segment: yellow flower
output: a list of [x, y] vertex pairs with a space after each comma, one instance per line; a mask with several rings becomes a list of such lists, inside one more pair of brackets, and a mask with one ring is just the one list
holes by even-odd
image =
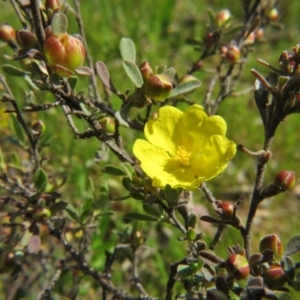
[[184, 113], [176, 108], [171, 106], [165, 106], [159, 109], [157, 118], [148, 121], [145, 126], [144, 133], [147, 140], [139, 139], [135, 141], [133, 148], [134, 155], [140, 160], [142, 169], [153, 181], [152, 185], [155, 187], [163, 187], [168, 184], [173, 188], [182, 187], [188, 190], [193, 190], [199, 187], [202, 182], [210, 180], [220, 174], [227, 167], [228, 161], [236, 154], [236, 145], [225, 137], [227, 126], [223, 118], [219, 116], [208, 116], [204, 111], [203, 107], [199, 105], [191, 105]]

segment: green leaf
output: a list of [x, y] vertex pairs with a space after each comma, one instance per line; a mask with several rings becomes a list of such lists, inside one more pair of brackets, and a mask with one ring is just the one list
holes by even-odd
[[65, 209], [65, 210], [69, 217], [78, 223], [82, 224], [81, 223], [81, 221], [78, 215], [78, 213], [74, 206], [70, 204], [68, 204], [68, 205]]
[[289, 256], [296, 253], [300, 251], [300, 234], [299, 234], [295, 236], [287, 243], [287, 244], [285, 248], [284, 255]]
[[68, 24], [68, 20], [65, 14], [63, 13], [58, 12], [53, 15], [51, 23], [52, 27], [52, 31], [53, 35], [55, 35], [61, 33], [65, 33], [67, 32]]
[[68, 203], [64, 201], [60, 201], [58, 202], [57, 202], [51, 206], [50, 205], [50, 210], [53, 212], [58, 212], [64, 210], [68, 205]]
[[288, 293], [284, 292], [278, 292], [276, 291], [275, 293], [277, 297], [277, 300], [292, 300], [292, 298]]
[[103, 216], [109, 216], [115, 214], [115, 212], [111, 210], [107, 210], [107, 211], [102, 212], [96, 215], [95, 218], [98, 219], [102, 217]]
[[82, 212], [80, 217], [82, 225], [83, 223], [84, 225], [87, 219], [90, 215], [93, 208], [94, 198], [87, 198], [89, 199], [85, 199], [84, 202], [82, 209]]
[[35, 172], [33, 176], [33, 180], [36, 188], [37, 188], [38, 192], [42, 192], [44, 191], [46, 187], [48, 182], [48, 178], [46, 173], [42, 168], [38, 168]]
[[161, 215], [159, 211], [153, 206], [149, 204], [145, 203], [143, 205], [143, 209], [146, 213], [155, 217], [160, 218]]
[[72, 90], [75, 90], [78, 80], [78, 77], [76, 76], [71, 76], [67, 78], [69, 84]]
[[8, 75], [16, 77], [23, 77], [30, 74], [30, 72], [25, 71], [16, 67], [12, 65], [6, 64], [5, 63], [2, 67], [3, 72]]
[[21, 239], [20, 244], [21, 247], [26, 247], [28, 244], [31, 238], [32, 234], [29, 230], [30, 229], [26, 229]]
[[10, 127], [13, 132], [22, 144], [23, 142], [24, 144], [26, 137], [26, 135], [21, 124], [20, 123], [15, 114], [11, 114], [11, 118], [9, 119]]
[[126, 176], [126, 174], [123, 170], [112, 165], [109, 165], [105, 166], [105, 168], [101, 170], [104, 173], [117, 176]]
[[91, 116], [91, 112], [86, 108], [85, 104], [81, 102], [80, 104], [79, 104], [83, 112], [86, 116]]
[[125, 217], [123, 218], [127, 219], [143, 221], [148, 221], [153, 222], [158, 221], [158, 218], [156, 218], [152, 216], [146, 215], [139, 213], [129, 213], [123, 216]]
[[143, 84], [144, 83], [143, 80], [142, 76], [138, 67], [135, 63], [134, 63], [130, 61], [126, 60], [124, 61], [123, 62], [123, 66], [126, 73], [129, 78], [136, 87], [140, 88]]
[[176, 86], [172, 91], [169, 97], [174, 97], [181, 94], [187, 93], [195, 89], [200, 86], [201, 86], [201, 82], [197, 79], [193, 79], [195, 80], [189, 80], [191, 81], [184, 82]]
[[172, 67], [169, 68], [165, 70], [164, 70], [163, 74], [167, 76], [170, 80], [174, 80], [173, 79], [176, 73], [176, 70]]
[[130, 195], [127, 195], [118, 197], [112, 199], [112, 201], [123, 201], [131, 198], [131, 196]]
[[177, 270], [177, 272], [179, 276], [186, 277], [190, 276], [195, 273], [195, 270], [189, 266], [187, 265], [178, 265]]
[[127, 122], [128, 115], [130, 111], [131, 107], [132, 106], [130, 101], [124, 105], [121, 109], [121, 110], [116, 112], [114, 116], [118, 121], [120, 125], [125, 127], [129, 127], [129, 124]]
[[134, 42], [129, 38], [122, 38], [120, 42], [120, 50], [123, 61], [129, 61], [135, 64], [136, 58], [136, 51]]
[[132, 166], [132, 165], [126, 162], [122, 163], [121, 164], [121, 165], [125, 172], [129, 178], [131, 181], [134, 174], [135, 176], [135, 171]]
[[140, 194], [142, 193], [132, 191], [131, 193], [130, 191], [130, 195], [133, 199], [141, 201], [144, 201], [145, 199], [144, 195]]
[[171, 186], [167, 184], [164, 189], [164, 193], [167, 200], [168, 201], [172, 202], [172, 203], [176, 201], [178, 199], [179, 195], [178, 191], [175, 189], [171, 188]]

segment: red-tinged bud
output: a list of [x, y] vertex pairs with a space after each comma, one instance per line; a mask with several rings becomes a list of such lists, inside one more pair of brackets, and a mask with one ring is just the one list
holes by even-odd
[[41, 121], [40, 120], [36, 122], [32, 125], [32, 132], [34, 136], [41, 136], [44, 132], [46, 128], [45, 124]]
[[16, 34], [16, 39], [19, 46], [23, 49], [30, 49], [35, 47], [37, 43], [37, 38], [33, 33], [28, 30], [18, 30]]
[[244, 45], [251, 45], [255, 43], [256, 36], [254, 32], [251, 32], [247, 37], [244, 42]]
[[225, 265], [227, 273], [237, 280], [239, 280], [247, 278], [250, 273], [250, 268], [247, 260], [245, 256], [238, 254], [231, 254], [227, 259]]
[[232, 202], [222, 201], [216, 201], [216, 205], [218, 213], [223, 216], [229, 217], [233, 216], [234, 208], [234, 204], [230, 203]]
[[213, 45], [216, 41], [216, 40], [215, 36], [213, 32], [209, 32], [205, 35], [204, 40], [204, 42], [207, 47], [209, 47]]
[[207, 289], [206, 298], [208, 300], [228, 300], [228, 298], [226, 294], [224, 294], [221, 290], [215, 289], [209, 289], [208, 291]]
[[280, 69], [284, 71], [289, 73], [293, 73], [296, 65], [296, 59], [293, 53], [287, 51], [283, 51], [280, 56], [279, 61], [279, 63]]
[[277, 265], [270, 265], [269, 269], [265, 270], [265, 271], [263, 274], [264, 283], [271, 289], [274, 290], [276, 290], [282, 287], [287, 281], [287, 276], [281, 266]]
[[261, 41], [263, 39], [264, 33], [264, 29], [262, 28], [258, 28], [260, 29], [257, 29], [255, 33], [255, 37], [257, 41]]
[[147, 61], [146, 61], [142, 63], [139, 68], [144, 81], [145, 83], [146, 81], [149, 77], [153, 75], [153, 71], [150, 65]]
[[226, 9], [219, 11], [215, 16], [216, 25], [217, 27], [221, 27], [228, 28], [230, 26], [230, 22], [231, 16], [230, 11], [227, 9]]
[[53, 35], [52, 26], [50, 25], [46, 27], [44, 31], [45, 33], [46, 39], [51, 36]]
[[32, 213], [32, 217], [34, 220], [41, 221], [46, 220], [50, 218], [52, 214], [50, 210], [48, 208], [40, 207], [42, 206], [38, 206], [34, 208], [33, 209], [31, 213]]
[[282, 257], [284, 252], [283, 245], [283, 244], [279, 238], [276, 234], [272, 234], [265, 236], [260, 242], [259, 246], [259, 250], [262, 254], [262, 252], [267, 249], [271, 250], [274, 254], [275, 259], [280, 260]]
[[294, 172], [290, 171], [279, 171], [274, 177], [273, 184], [278, 187], [284, 190], [285, 191], [291, 190], [294, 186], [296, 181]]
[[0, 40], [4, 41], [5, 42], [10, 42], [15, 41], [16, 33], [16, 32], [13, 27], [7, 24], [4, 24], [0, 26]]
[[225, 55], [225, 59], [230, 63], [232, 64], [236, 63], [240, 60], [241, 54], [239, 48], [235, 46], [230, 46], [227, 51]]
[[65, 33], [59, 33], [61, 34], [53, 35], [46, 39], [43, 47], [45, 56], [48, 63], [53, 72], [60, 76], [65, 77], [72, 75], [75, 69], [83, 64], [85, 57], [85, 50], [82, 42], [78, 39], [72, 36]]
[[272, 21], [274, 22], [278, 21], [279, 17], [279, 13], [277, 8], [273, 8], [268, 12], [267, 17], [269, 21]]
[[170, 78], [163, 74], [159, 74], [151, 76], [147, 79], [145, 86], [145, 95], [156, 101], [164, 101], [170, 94], [172, 90], [172, 83], [170, 79]]
[[58, 11], [59, 11], [61, 4], [60, 5], [60, 0], [46, 0], [45, 3], [45, 7], [47, 10], [51, 10], [55, 12]]
[[143, 244], [144, 240], [142, 232], [143, 231], [137, 230], [135, 231], [131, 234], [131, 242], [132, 246], [136, 248]]
[[10, 250], [5, 250], [0, 253], [0, 274], [3, 273], [5, 273], [11, 271], [15, 266], [16, 265], [14, 257], [15, 257], [15, 255], [14, 251]]
[[45, 3], [45, 7], [47, 15], [49, 20], [51, 20], [54, 14], [59, 11], [61, 5], [59, 0], [46, 0]]

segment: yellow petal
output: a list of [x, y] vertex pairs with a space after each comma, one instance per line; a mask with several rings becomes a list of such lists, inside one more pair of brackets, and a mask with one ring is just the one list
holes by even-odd
[[221, 173], [226, 167], [228, 162], [236, 153], [236, 145], [231, 141], [230, 141], [224, 136], [217, 135], [211, 137], [208, 141], [202, 154], [194, 158], [191, 163], [191, 167], [199, 178], [205, 178], [203, 181], [209, 180], [215, 177]]
[[166, 150], [170, 153], [176, 153], [176, 146], [175, 142], [178, 137], [177, 133], [174, 131], [176, 123], [177, 123], [180, 117], [183, 113], [175, 107], [170, 106], [166, 106], [159, 109], [158, 114], [158, 118], [155, 120], [149, 120], [146, 124], [144, 131], [146, 139], [152, 144], [157, 146]]

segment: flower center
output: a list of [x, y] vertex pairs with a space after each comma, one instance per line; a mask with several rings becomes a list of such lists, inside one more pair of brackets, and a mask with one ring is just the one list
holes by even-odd
[[176, 158], [180, 163], [181, 165], [186, 167], [190, 165], [190, 159], [191, 153], [185, 150], [185, 148], [181, 146], [178, 146], [178, 148], [176, 152], [177, 157]]

